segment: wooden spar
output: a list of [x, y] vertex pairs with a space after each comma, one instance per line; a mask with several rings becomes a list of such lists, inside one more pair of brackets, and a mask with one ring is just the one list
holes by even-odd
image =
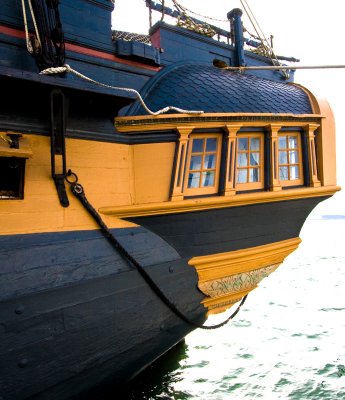
[[281, 69], [287, 70], [308, 69], [338, 69], [345, 68], [345, 65], [332, 65], [310, 66], [292, 66], [281, 65], [277, 66], [255, 66], [235, 67], [229, 66], [222, 69], [231, 70], [262, 70], [283, 70]]

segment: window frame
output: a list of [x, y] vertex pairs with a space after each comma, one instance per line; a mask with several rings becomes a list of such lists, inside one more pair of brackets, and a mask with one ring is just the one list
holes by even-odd
[[[265, 150], [264, 152], [265, 137], [263, 132], [241, 132], [237, 134], [236, 145], [236, 149], [234, 181], [236, 191], [244, 191], [265, 189], [265, 177], [264, 173], [265, 163]], [[260, 157], [259, 172], [259, 178], [258, 182], [251, 182], [237, 183], [238, 170], [247, 170], [247, 180], [248, 178], [248, 174], [251, 167], [249, 161], [250, 157], [247, 158], [248, 162], [247, 166], [243, 166], [239, 167], [238, 162], [239, 158], [239, 154], [243, 154], [246, 153], [250, 155], [250, 144], [247, 151], [240, 151], [238, 145], [239, 147], [239, 140], [245, 138], [249, 139], [252, 138], [259, 138], [260, 140], [259, 151], [254, 151], [259, 153]]]
[[[282, 187], [292, 186], [300, 186], [304, 185], [303, 155], [302, 152], [302, 143], [301, 136], [300, 132], [290, 131], [292, 132], [282, 132], [278, 134], [278, 147], [277, 151], [278, 161], [278, 171], [279, 181]], [[288, 174], [290, 179], [290, 166], [298, 166], [299, 178], [297, 179], [292, 179], [282, 180], [280, 176], [280, 166], [284, 166], [288, 167]], [[297, 137], [297, 148], [286, 147], [282, 149], [280, 147], [280, 140], [282, 137], [286, 137], [286, 143], [289, 147], [289, 137]], [[290, 162], [290, 158], [289, 151], [297, 151], [298, 157], [298, 163]], [[287, 163], [280, 163], [280, 153], [284, 151], [288, 152], [287, 153]]]
[[[184, 196], [192, 196], [207, 195], [218, 194], [219, 190], [220, 179], [220, 175], [222, 144], [222, 133], [194, 133], [190, 135], [188, 146], [185, 168], [184, 179], [184, 188], [183, 192]], [[192, 171], [200, 172], [201, 176], [205, 170], [210, 170], [215, 171], [214, 180], [214, 186], [200, 186], [202, 179], [202, 175], [200, 178], [200, 182], [199, 187], [189, 188], [188, 185], [189, 177], [189, 173]], [[211, 139], [213, 138], [217, 139], [217, 146], [215, 152], [207, 152], [204, 146], [202, 152], [193, 152], [193, 141], [196, 139]], [[215, 167], [211, 169], [203, 169], [204, 156], [208, 154], [215, 154], [216, 158], [215, 163]], [[193, 155], [202, 155], [201, 165], [200, 169], [196, 170], [190, 169], [191, 159]]]

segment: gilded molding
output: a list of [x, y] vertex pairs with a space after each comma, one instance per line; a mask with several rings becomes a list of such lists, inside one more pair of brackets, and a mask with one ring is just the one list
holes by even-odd
[[202, 302], [208, 309], [209, 314], [221, 312], [233, 304], [256, 287], [262, 280], [276, 270], [283, 260], [299, 246], [301, 240], [299, 237], [290, 239], [265, 245], [223, 253], [198, 257], [194, 257], [189, 261], [189, 265], [195, 267], [199, 278], [198, 285], [199, 289], [207, 296]]
[[119, 218], [124, 218], [141, 216], [158, 215], [206, 210], [242, 206], [255, 204], [266, 203], [324, 196], [330, 196], [341, 189], [339, 186], [329, 186], [325, 187], [315, 187], [317, 188], [306, 187], [294, 189], [282, 190], [277, 192], [267, 191], [239, 194], [235, 194], [231, 196], [213, 196], [202, 198], [186, 199], [178, 201], [169, 201], [154, 203], [150, 203], [133, 205], [100, 207], [98, 211], [103, 214]]
[[303, 114], [299, 115], [293, 114], [282, 114], [262, 113], [258, 114], [252, 113], [206, 113], [195, 116], [188, 114], [183, 114], [161, 115], [153, 117], [151, 116], [136, 116], [116, 117], [115, 122], [115, 126], [118, 131], [126, 133], [151, 131], [160, 130], [175, 130], [177, 126], [189, 124], [193, 124], [194, 128], [204, 127], [219, 127], [223, 128], [227, 125], [232, 123], [253, 126], [260, 126], [264, 127], [272, 123], [281, 123], [285, 126], [301, 126], [314, 123], [320, 123], [321, 114]]

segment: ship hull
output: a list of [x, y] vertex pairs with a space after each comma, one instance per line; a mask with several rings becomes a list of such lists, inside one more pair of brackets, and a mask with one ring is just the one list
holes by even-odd
[[[3, 399], [41, 398], [60, 399], [69, 398], [106, 381], [119, 385], [124, 383], [187, 335], [193, 329], [166, 309], [135, 269], [113, 251], [99, 231], [5, 236], [1, 237], [2, 278], [1, 303], [2, 324], [0, 357], [1, 373], [0, 383]], [[197, 277], [195, 271], [169, 247], [154, 239], [149, 233], [145, 236], [145, 230], [138, 228], [126, 233], [121, 232], [120, 237], [125, 246], [131, 238], [132, 243], [126, 247], [136, 246], [136, 257], [145, 265], [145, 269], [161, 288], [189, 318], [203, 324], [205, 318], [205, 308], [200, 304], [203, 294], [187, 289], [197, 285]], [[149, 263], [147, 256], [151, 251]]]
[[[194, 328], [173, 314], [160, 300], [134, 268], [114, 250], [99, 230], [1, 236], [1, 306], [2, 324], [0, 365], [6, 366], [1, 373], [0, 384], [5, 399], [45, 398], [56, 399], [70, 398], [101, 384], [122, 385], [181, 340]], [[111, 230], [122, 244], [141, 263], [157, 285], [182, 313], [195, 322], [204, 323], [207, 309], [202, 304], [205, 295], [198, 289], [198, 276], [194, 267], [187, 264], [192, 257], [250, 249], [297, 237], [307, 215], [324, 197], [179, 214], [130, 219], [142, 226]]]
[[[206, 320], [209, 314], [221, 312], [238, 303], [281, 263], [300, 243], [299, 233], [306, 218], [315, 206], [339, 190], [336, 184], [334, 119], [328, 104], [301, 86], [292, 84], [293, 71], [284, 83], [279, 71], [229, 72], [223, 65], [272, 65], [271, 59], [244, 50], [242, 44], [230, 45], [160, 21], [151, 28], [151, 45], [132, 36], [124, 40], [111, 30], [113, 3], [107, 0], [64, 0], [60, 2], [34, 1], [55, 6], [55, 25], [50, 11], [28, 12], [28, 32], [23, 19], [23, 1], [3, 0], [0, 15], [0, 82], [3, 93], [0, 105], [0, 400], [85, 398], [85, 394], [101, 385], [119, 386], [128, 381]], [[36, 29], [35, 18], [41, 20], [38, 27], [43, 40], [66, 50], [54, 62], [54, 54], [29, 54], [26, 36], [35, 44]], [[124, 249], [120, 254], [98, 227], [104, 223]], [[241, 34], [240, 14], [236, 11], [231, 16], [235, 28], [227, 38]], [[76, 185], [79, 192], [86, 196], [83, 204], [69, 191], [69, 184]], [[61, 28], [65, 42], [56, 44], [53, 37]], [[135, 267], [142, 268], [154, 283], [147, 282]], [[45, 70], [49, 65], [65, 66], [61, 69]], [[53, 22], [50, 33], [43, 27]]]

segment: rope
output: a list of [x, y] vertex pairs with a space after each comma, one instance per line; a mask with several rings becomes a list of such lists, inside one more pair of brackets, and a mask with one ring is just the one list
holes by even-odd
[[118, 90], [130, 93], [134, 93], [136, 95], [144, 109], [150, 114], [156, 116], [161, 114], [166, 113], [171, 110], [173, 110], [179, 113], [190, 114], [203, 114], [203, 111], [193, 110], [186, 110], [176, 107], [172, 106], [168, 106], [156, 112], [151, 111], [147, 106], [144, 101], [140, 94], [137, 90], [129, 88], [118, 87], [105, 84], [94, 80], [88, 77], [73, 69], [67, 64], [63, 65], [65, 66], [60, 67], [56, 67], [48, 68], [39, 73], [43, 75], [47, 75], [60, 74], [66, 72], [72, 73], [80, 78], [99, 86], [104, 87], [111, 89]]
[[[26, 41], [27, 49], [30, 54], [34, 54], [34, 50], [31, 42], [30, 39], [28, 28], [28, 24], [27, 20], [26, 11], [25, 0], [22, 0], [22, 7], [24, 23]], [[33, 22], [36, 34], [36, 39], [40, 48], [41, 48], [41, 42], [37, 25], [36, 21], [31, 2], [31, 0], [28, 0], [28, 2]]]
[[40, 38], [39, 31], [36, 20], [32, 5], [31, 0], [28, 0], [28, 2], [32, 18], [35, 30], [37, 40], [40, 48], [42, 47], [41, 39]]
[[2, 135], [0, 135], [0, 139], [1, 139], [7, 143], [11, 145], [12, 143], [12, 141], [8, 138], [7, 138]]
[[[77, 175], [73, 173], [69, 170], [65, 179], [70, 184], [72, 193], [82, 204], [101, 229], [101, 231], [106, 238], [117, 251], [134, 266], [153, 291], [170, 310], [183, 321], [194, 327], [208, 330], [220, 328], [229, 322], [233, 318], [235, 317], [244, 303], [247, 297], [247, 295], [242, 298], [242, 300], [235, 311], [224, 321], [218, 324], [212, 325], [202, 325], [191, 320], [180, 311], [167, 297], [152, 279], [141, 264], [132, 256], [127, 251], [119, 242], [111, 232], [98, 213], [88, 201], [85, 195], [83, 187], [79, 184]], [[69, 179], [72, 175], [74, 180]]]
[[[261, 50], [265, 56], [271, 58], [273, 64], [280, 65], [281, 65], [270, 44], [263, 32], [255, 16], [247, 2], [247, 0], [240, 0], [241, 3], [252, 25], [258, 36], [258, 37], [262, 44], [262, 49], [258, 49], [259, 53]], [[289, 74], [285, 71], [287, 70], [282, 69], [282, 72], [285, 78], [285, 79], [289, 79]]]
[[179, 4], [181, 8], [182, 8], [186, 11], [187, 11], [192, 14], [197, 16], [200, 17], [210, 20], [214, 21], [227, 23], [228, 21], [229, 20], [220, 19], [203, 15], [193, 11], [180, 4]]
[[179, 26], [187, 29], [204, 35], [209, 37], [213, 37], [216, 33], [216, 31], [208, 24], [204, 22], [200, 22], [193, 18], [187, 15], [187, 10], [182, 5], [177, 2], [177, 0], [172, 0], [174, 5], [176, 9], [179, 12], [179, 16], [177, 20], [177, 26]]

